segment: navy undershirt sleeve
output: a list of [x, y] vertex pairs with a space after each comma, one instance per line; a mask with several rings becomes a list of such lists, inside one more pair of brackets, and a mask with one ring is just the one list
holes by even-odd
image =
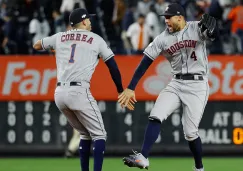
[[114, 83], [115, 83], [117, 90], [118, 94], [119, 93], [123, 92], [123, 88], [122, 84], [121, 75], [119, 69], [115, 60], [114, 61], [114, 57], [112, 57], [105, 62], [107, 66], [108, 67], [112, 78]]
[[135, 90], [136, 86], [141, 78], [152, 63], [153, 61], [152, 59], [145, 55], [144, 56], [142, 60], [136, 70], [130, 83], [128, 86], [129, 89], [134, 90]]

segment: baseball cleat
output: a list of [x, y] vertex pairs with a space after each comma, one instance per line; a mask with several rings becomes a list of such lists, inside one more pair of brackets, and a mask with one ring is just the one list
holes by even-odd
[[199, 169], [195, 168], [194, 167], [194, 171], [204, 171], [204, 168]]
[[75, 154], [69, 150], [66, 150], [64, 156], [66, 158], [74, 158], [75, 156]]
[[136, 153], [138, 152], [133, 151], [134, 153], [133, 155], [129, 155], [129, 157], [124, 157], [123, 160], [124, 164], [128, 166], [129, 167], [137, 167], [141, 169], [147, 169], [148, 171], [149, 164], [149, 160], [144, 157], [141, 153]]

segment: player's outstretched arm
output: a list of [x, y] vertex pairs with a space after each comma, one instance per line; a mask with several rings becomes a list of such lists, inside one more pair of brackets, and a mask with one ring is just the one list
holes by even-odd
[[[120, 72], [116, 62], [114, 59], [114, 57], [113, 57], [109, 59], [105, 62], [107, 66], [108, 67], [112, 78], [114, 83], [115, 83], [117, 90], [118, 94], [120, 95], [123, 91], [122, 81]], [[130, 110], [134, 110], [134, 106], [132, 102], [130, 102], [129, 104], [128, 102], [127, 108]]]
[[[41, 44], [41, 40], [38, 40], [33, 46], [33, 48], [36, 50], [40, 50], [38, 51], [43, 50], [44, 50]], [[50, 49], [50, 52], [55, 52], [55, 50], [54, 49]], [[48, 48], [48, 50], [49, 50], [49, 49]]]
[[58, 34], [59, 33], [55, 34], [49, 37], [46, 37], [42, 39], [37, 41], [33, 46], [34, 49], [37, 50], [46, 50], [46, 51], [50, 50], [54, 50], [56, 45], [56, 39], [58, 35]]
[[152, 63], [154, 61], [146, 55], [145, 54], [142, 60], [137, 68], [129, 85], [128, 84], [128, 88], [123, 91], [119, 96], [119, 100], [118, 101], [122, 107], [126, 107], [130, 101], [135, 102], [136, 102], [135, 94], [134, 89], [135, 91], [136, 86], [141, 78], [145, 73], [146, 71]]
[[33, 46], [34, 49], [37, 50], [43, 50], [41, 43], [41, 40], [38, 40]]

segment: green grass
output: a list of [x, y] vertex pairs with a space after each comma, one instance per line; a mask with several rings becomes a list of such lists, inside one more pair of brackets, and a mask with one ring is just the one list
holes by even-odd
[[[5, 158], [0, 158], [0, 171], [80, 171], [79, 160], [80, 159], [49, 158], [9, 158], [3, 159]], [[192, 171], [193, 161], [191, 158], [169, 158], [163, 157], [165, 158], [150, 158], [150, 164], [149, 171]], [[204, 158], [205, 171], [243, 171], [243, 158]], [[105, 158], [103, 167], [103, 171], [136, 171], [141, 169], [135, 168], [129, 168], [123, 164], [121, 158]], [[93, 159], [91, 162], [91, 167], [90, 171], [92, 171]]]

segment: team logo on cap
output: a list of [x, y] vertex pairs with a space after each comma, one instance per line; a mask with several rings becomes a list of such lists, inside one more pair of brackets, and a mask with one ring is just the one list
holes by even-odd
[[86, 14], [82, 15], [82, 18], [85, 18], [86, 16]]
[[179, 10], [178, 12], [177, 10], [177, 14], [180, 14]]

